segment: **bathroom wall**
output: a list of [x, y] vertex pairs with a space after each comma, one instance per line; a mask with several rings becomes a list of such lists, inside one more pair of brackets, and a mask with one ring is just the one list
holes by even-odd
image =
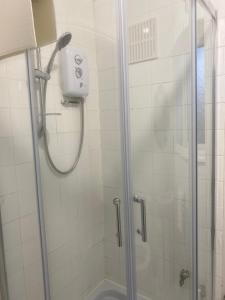
[[[81, 48], [86, 52], [88, 60], [90, 73], [90, 92], [85, 102], [85, 138], [81, 158], [76, 169], [72, 174], [63, 177], [55, 175], [47, 165], [42, 143], [40, 143], [41, 169], [47, 237], [47, 242], [49, 258], [50, 284], [53, 299], [59, 300], [64, 299], [81, 299], [100, 283], [104, 278], [104, 250], [103, 246], [104, 230], [104, 207], [102, 189], [102, 175], [100, 129], [99, 98], [96, 53], [96, 41], [94, 17], [94, 2], [90, 0], [75, 1], [67, 0], [55, 0], [56, 18], [58, 35], [66, 31], [72, 32], [73, 37], [71, 43], [73, 47]], [[80, 119], [79, 106], [67, 107], [61, 105], [61, 95], [59, 73], [59, 64], [56, 60], [47, 95], [47, 112], [56, 112], [62, 115], [48, 117], [47, 130], [48, 128], [50, 151], [56, 165], [62, 169], [65, 169], [72, 165], [78, 148], [80, 128]], [[52, 46], [42, 49], [42, 62], [44, 67], [53, 48]]]
[[25, 55], [22, 54], [14, 57], [5, 59], [0, 61], [0, 198], [4, 240], [6, 261], [6, 266], [8, 278], [9, 294], [10, 300], [33, 299], [38, 300], [43, 299], [41, 263], [39, 234], [37, 220], [35, 185], [30, 118], [28, 93], [28, 89], [26, 79], [26, 66]]

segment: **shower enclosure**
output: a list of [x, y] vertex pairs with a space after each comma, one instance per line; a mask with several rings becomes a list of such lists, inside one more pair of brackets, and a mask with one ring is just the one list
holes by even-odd
[[[53, 163], [60, 170], [69, 170], [79, 149], [81, 122], [79, 106], [76, 102], [64, 105], [59, 75], [60, 63], [57, 56], [50, 75], [46, 96], [45, 119], [45, 137], [40, 133], [41, 101], [43, 94], [43, 81], [34, 77], [38, 70], [44, 72], [55, 45], [26, 52], [26, 66], [23, 55], [18, 68], [27, 70], [28, 88], [27, 107], [31, 110], [26, 138], [17, 130], [12, 137], [26, 151], [24, 144], [32, 143], [33, 156], [29, 166], [29, 172], [15, 162], [20, 187], [14, 192], [26, 209], [26, 213], [14, 219], [8, 218], [10, 206], [5, 209], [6, 199], [1, 199], [3, 220], [3, 241], [0, 246], [0, 276], [1, 300], [72, 300], [118, 299], [141, 300], [181, 299], [186, 300], [213, 299], [214, 204], [215, 174], [214, 158], [215, 95], [215, 59], [216, 13], [208, 0], [84, 0], [80, 1], [56, 0], [55, 4], [58, 35], [71, 31], [72, 37], [70, 46], [84, 50], [88, 59], [90, 83], [89, 94], [84, 100], [84, 140], [79, 162], [74, 170], [68, 174], [55, 172], [48, 160], [50, 154]], [[0, 82], [11, 79], [26, 83], [26, 73], [17, 75], [13, 71], [11, 59], [7, 59], [0, 66]], [[12, 251], [18, 218], [20, 217], [22, 242], [15, 244], [21, 251]], [[28, 208], [32, 197], [24, 193], [31, 184], [37, 201], [31, 212]], [[20, 149], [18, 156], [24, 165], [28, 155]], [[3, 198], [12, 192], [4, 182], [3, 194]], [[24, 124], [23, 114], [16, 124], [18, 128]], [[21, 113], [16, 107], [14, 115]], [[35, 278], [29, 275], [35, 273]]]

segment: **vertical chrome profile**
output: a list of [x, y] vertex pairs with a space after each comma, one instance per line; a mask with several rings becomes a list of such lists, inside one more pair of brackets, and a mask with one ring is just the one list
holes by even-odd
[[[216, 137], [215, 133], [216, 125], [216, 69], [217, 56], [216, 53], [217, 53], [216, 49], [217, 27], [217, 12], [212, 4], [209, 0], [194, 0], [200, 3], [210, 15], [212, 19], [213, 23], [213, 42], [212, 49], [213, 61], [212, 84], [212, 163], [211, 186], [211, 252], [212, 250], [211, 257], [211, 296], [210, 294], [211, 299], [214, 299], [215, 291], [214, 277], [215, 273], [214, 252], [215, 254], [215, 167], [215, 158], [216, 153], [215, 149], [216, 145]], [[196, 286], [197, 290], [197, 294], [196, 299], [200, 299], [200, 295], [199, 291], [202, 291], [202, 286], [198, 286], [198, 265], [196, 270], [195, 270], [197, 278]], [[196, 247], [196, 264], [198, 264], [198, 219], [197, 220], [197, 224], [195, 224], [197, 233], [196, 240], [197, 238]], [[197, 12], [196, 3], [195, 4], [195, 25], [196, 27], [197, 16]], [[196, 214], [198, 214], [198, 201], [196, 197]], [[195, 46], [191, 50], [196, 52], [197, 44], [195, 38]], [[195, 53], [195, 69], [197, 60]], [[195, 37], [197, 34], [197, 29], [195, 29]], [[196, 174], [196, 186], [198, 178]], [[196, 107], [197, 105], [197, 94], [196, 97]], [[195, 81], [197, 81], [197, 73], [196, 75]], [[197, 138], [196, 140], [196, 150], [197, 148]], [[197, 123], [196, 125], [196, 133], [197, 131]], [[196, 113], [196, 120], [197, 118], [197, 111]], [[197, 166], [197, 160], [196, 162], [196, 168]]]
[[215, 185], [216, 161], [215, 163], [216, 155], [216, 131], [215, 133], [216, 127], [216, 75], [217, 57], [216, 53], [217, 53], [216, 49], [217, 33], [217, 14], [218, 13], [214, 12], [213, 23], [213, 75], [212, 73], [213, 79], [212, 77], [213, 82], [212, 91], [212, 168], [211, 191], [211, 223], [212, 221], [211, 228], [211, 244], [212, 248], [211, 263], [211, 268], [212, 272], [211, 283], [212, 291], [211, 298], [214, 299], [215, 287], [214, 279], [215, 277], [215, 265], [214, 261], [215, 249], [215, 212], [216, 214], [215, 207], [216, 203], [215, 202], [215, 195], [216, 189]]
[[1, 209], [0, 212], [0, 299], [3, 300], [9, 300], [8, 288], [7, 275], [5, 261], [4, 242], [3, 235], [2, 224]]
[[122, 162], [123, 166], [124, 197], [124, 210], [125, 232], [126, 269], [127, 287], [127, 299], [132, 300], [137, 300], [136, 279], [136, 262], [135, 249], [134, 234], [133, 197], [132, 178], [131, 176], [132, 172], [131, 163], [130, 120], [129, 94], [128, 65], [128, 60], [127, 47], [128, 43], [127, 38], [127, 14], [126, 16], [127, 8], [127, 0], [117, 0], [118, 24], [117, 30], [119, 39], [118, 44], [118, 48], [120, 68], [120, 88], [121, 92], [120, 105], [121, 131]]
[[37, 103], [37, 98], [34, 80], [34, 56], [31, 50], [26, 51], [27, 69], [27, 73], [28, 79], [30, 108], [31, 122], [32, 132], [33, 152], [35, 172], [36, 182], [36, 192], [37, 198], [38, 216], [41, 248], [43, 277], [44, 291], [45, 300], [51, 300], [49, 278], [48, 260], [47, 245], [44, 215], [43, 198], [41, 180], [40, 160], [39, 156], [38, 131], [38, 125], [35, 103]]
[[197, 68], [197, 59], [196, 55], [197, 43], [197, 31], [196, 27], [197, 15], [196, 11], [197, 11], [196, 0], [190, 0], [191, 7], [190, 16], [191, 40], [191, 134], [190, 157], [190, 178], [191, 186], [192, 208], [192, 300], [198, 300], [198, 211], [197, 184], [198, 176], [197, 153]]

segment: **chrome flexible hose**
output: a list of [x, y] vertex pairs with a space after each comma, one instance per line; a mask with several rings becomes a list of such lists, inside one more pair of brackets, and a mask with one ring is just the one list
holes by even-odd
[[49, 150], [47, 134], [46, 115], [46, 110], [47, 92], [48, 80], [44, 80], [43, 91], [43, 96], [41, 102], [42, 102], [41, 106], [42, 132], [45, 152], [47, 159], [49, 165], [51, 169], [60, 175], [67, 175], [71, 173], [76, 167], [80, 159], [80, 158], [82, 151], [84, 139], [84, 100], [80, 100], [80, 123], [81, 127], [80, 132], [79, 146], [77, 154], [74, 161], [72, 165], [69, 169], [65, 170], [61, 170], [61, 169], [57, 167], [52, 158]]

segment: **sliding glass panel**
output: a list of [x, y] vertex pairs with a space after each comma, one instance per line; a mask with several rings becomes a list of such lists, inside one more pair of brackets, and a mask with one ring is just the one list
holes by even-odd
[[151, 299], [162, 299], [181, 300], [192, 299], [192, 282], [191, 278], [192, 270], [192, 201], [190, 193], [191, 184], [190, 179], [190, 145], [191, 111], [190, 107], [191, 91], [191, 73], [190, 8], [187, 1], [143, 1], [128, 0], [128, 7], [129, 61], [131, 116], [133, 177], [134, 193], [135, 197], [134, 202], [137, 281], [139, 294]]
[[[213, 243], [213, 236], [214, 220], [213, 216], [214, 212], [214, 161], [214, 149], [215, 145], [214, 134], [214, 122], [215, 80], [214, 68], [215, 64], [215, 21], [208, 10], [203, 4], [201, 0], [197, 2], [197, 19], [196, 23], [197, 27], [197, 86], [197, 122], [198, 160], [198, 219], [199, 245], [198, 250], [199, 272], [199, 299], [212, 299], [212, 277], [213, 267], [212, 263], [213, 255], [212, 251]], [[218, 130], [219, 140], [222, 133]], [[223, 210], [220, 208], [218, 204], [218, 210]]]

